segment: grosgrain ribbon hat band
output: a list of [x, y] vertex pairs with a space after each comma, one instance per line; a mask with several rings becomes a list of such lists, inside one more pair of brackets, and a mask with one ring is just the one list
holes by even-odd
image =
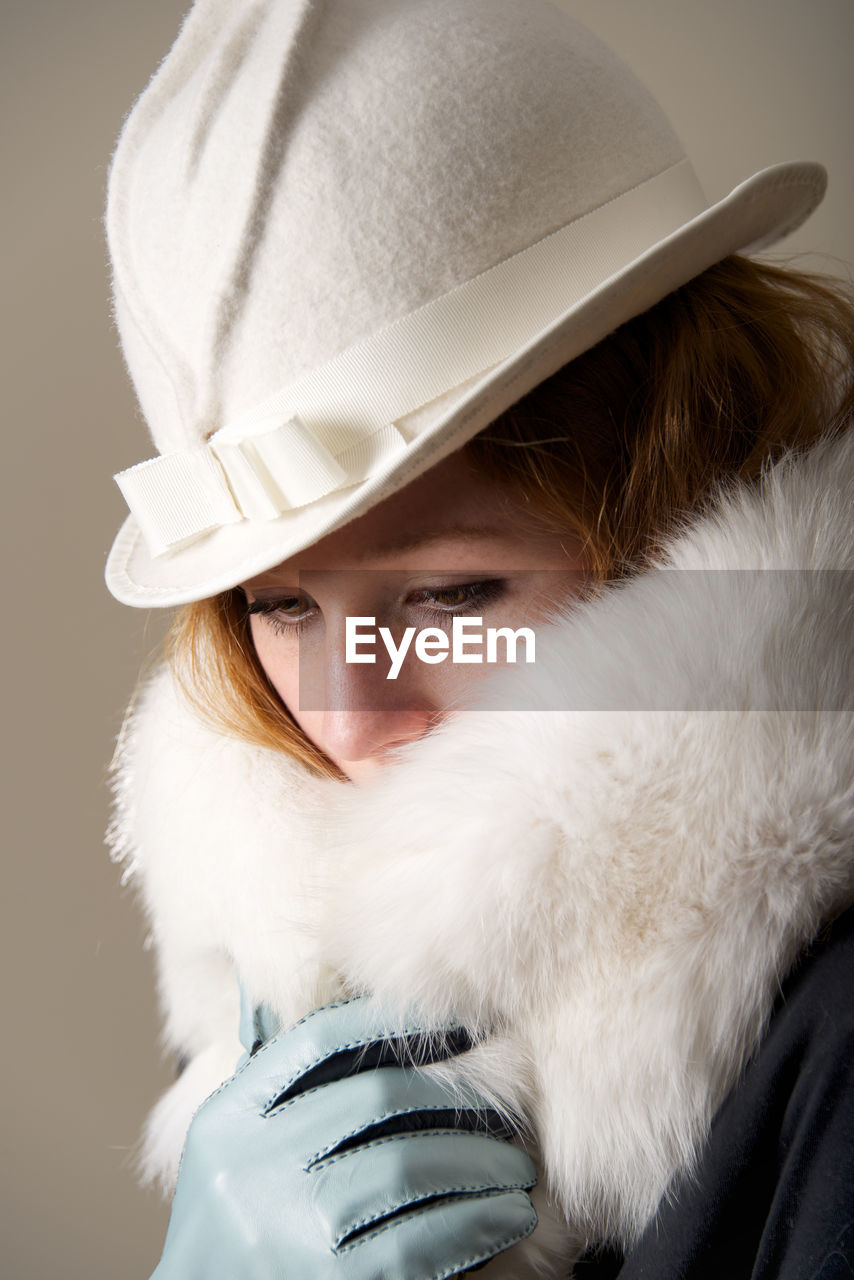
[[395, 422], [518, 352], [578, 303], [646, 251], [706, 210], [706, 202], [690, 162], [684, 159], [337, 355], [218, 431], [202, 447], [158, 456], [119, 473], [115, 478], [154, 557], [184, 546], [217, 528], [244, 520], [270, 520], [369, 478], [388, 460], [406, 451], [408, 441]]

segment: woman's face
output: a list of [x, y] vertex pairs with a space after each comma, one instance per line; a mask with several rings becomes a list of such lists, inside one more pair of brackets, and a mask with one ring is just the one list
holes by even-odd
[[[451, 641], [454, 617], [482, 618], [484, 627], [530, 627], [579, 591], [584, 569], [576, 543], [536, 523], [515, 488], [476, 470], [464, 453], [456, 453], [362, 516], [282, 564], [242, 584], [249, 605], [251, 633], [259, 660], [272, 684], [302, 730], [352, 781], [362, 781], [381, 767], [395, 747], [421, 736], [442, 720], [492, 667], [483, 663], [453, 662]], [[421, 653], [442, 652], [441, 632], [449, 638], [445, 660], [420, 660], [413, 642], [423, 628], [433, 628], [433, 645], [424, 645]], [[366, 640], [351, 648], [349, 657], [375, 655], [375, 661], [347, 661], [347, 634], [356, 628]], [[465, 652], [486, 654], [485, 645], [467, 644]], [[381, 626], [399, 656], [393, 664]], [[412, 627], [406, 657], [400, 657], [401, 643]], [[520, 644], [516, 661], [524, 660], [524, 647]]]

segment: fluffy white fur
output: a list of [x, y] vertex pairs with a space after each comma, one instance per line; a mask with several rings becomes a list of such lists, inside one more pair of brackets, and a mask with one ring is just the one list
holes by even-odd
[[[847, 573], [705, 574], [706, 591], [686, 589], [698, 576], [651, 570], [557, 623], [534, 668], [507, 669], [496, 677], [491, 699], [517, 706], [522, 688], [531, 710], [467, 711], [404, 752], [376, 785], [357, 788], [318, 780], [284, 757], [219, 736], [198, 722], [162, 673], [147, 686], [126, 726], [117, 764], [118, 807], [112, 842], [143, 895], [157, 952], [167, 1043], [192, 1061], [151, 1117], [145, 1147], [145, 1172], [171, 1181], [191, 1112], [238, 1058], [236, 971], [255, 1000], [269, 1002], [285, 1023], [342, 990], [368, 989], [394, 1010], [415, 1005], [436, 1024], [452, 1010], [485, 1039], [447, 1072], [466, 1075], [529, 1121], [544, 1173], [537, 1194], [542, 1223], [532, 1239], [487, 1267], [488, 1276], [561, 1275], [579, 1243], [611, 1234], [628, 1241], [648, 1222], [676, 1172], [692, 1167], [716, 1108], [757, 1046], [779, 984], [806, 942], [854, 897], [854, 762], [851, 600]], [[661, 563], [668, 570], [851, 570], [854, 433], [849, 432], [771, 470], [760, 490], [737, 487], [673, 541]]]

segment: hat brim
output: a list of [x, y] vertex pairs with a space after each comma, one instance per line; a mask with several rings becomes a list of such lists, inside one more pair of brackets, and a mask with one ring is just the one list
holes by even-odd
[[459, 448], [535, 386], [619, 327], [728, 255], [758, 253], [799, 227], [824, 197], [827, 176], [821, 165], [804, 162], [772, 166], [750, 177], [722, 199], [649, 248], [555, 318], [510, 357], [412, 415], [413, 438], [408, 448], [367, 480], [270, 520], [247, 520], [217, 528], [191, 544], [156, 557], [150, 554], [135, 517], [129, 516], [118, 533], [107, 561], [106, 580], [111, 593], [123, 603], [142, 608], [174, 606], [211, 597], [279, 564], [365, 512]]

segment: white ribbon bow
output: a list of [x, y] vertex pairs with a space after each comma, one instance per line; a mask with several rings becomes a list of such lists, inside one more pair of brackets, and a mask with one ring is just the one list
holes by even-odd
[[330, 493], [359, 483], [380, 463], [406, 449], [406, 441], [393, 423], [345, 448], [337, 456], [296, 416], [290, 416], [285, 422], [238, 437], [233, 427], [216, 433], [207, 444], [193, 450], [154, 457], [116, 475], [116, 480], [153, 556], [183, 546], [219, 526], [245, 520], [272, 520], [293, 509], [303, 507]]

